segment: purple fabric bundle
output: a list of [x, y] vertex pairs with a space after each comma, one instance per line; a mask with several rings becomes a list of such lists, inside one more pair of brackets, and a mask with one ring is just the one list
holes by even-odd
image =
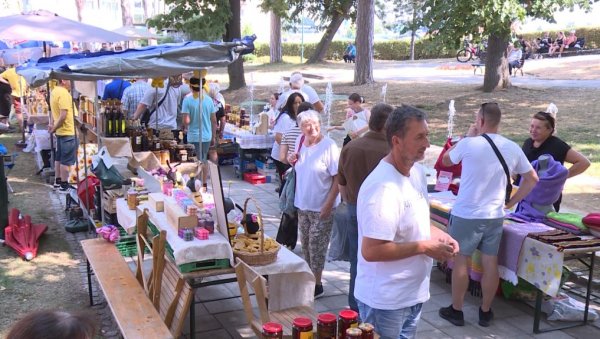
[[543, 222], [547, 225], [576, 235], [582, 235], [586, 233], [574, 225], [546, 218]]
[[[563, 165], [556, 161], [550, 155], [546, 155], [549, 157], [546, 171], [539, 173], [539, 181], [534, 188], [518, 205], [515, 212], [508, 216], [514, 216], [527, 221], [536, 222], [542, 222], [546, 214], [533, 205], [550, 207], [553, 211], [552, 204], [557, 201], [561, 193], [568, 175], [568, 171]], [[532, 164], [535, 170], [539, 171], [539, 164], [536, 159]]]
[[540, 223], [525, 223], [523, 224], [508, 224], [503, 226], [503, 232], [498, 254], [498, 264], [507, 268], [516, 274], [517, 270], [518, 261], [523, 242], [529, 233], [534, 233], [547, 231], [553, 228]]

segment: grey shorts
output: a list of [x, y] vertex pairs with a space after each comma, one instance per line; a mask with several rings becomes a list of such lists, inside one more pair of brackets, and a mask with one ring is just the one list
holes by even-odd
[[59, 161], [61, 165], [70, 166], [74, 165], [76, 161], [76, 155], [78, 143], [75, 136], [57, 136], [56, 157], [55, 161]]
[[459, 254], [467, 256], [471, 256], [477, 248], [484, 254], [492, 256], [497, 256], [503, 231], [503, 218], [491, 219], [466, 219], [451, 215], [449, 220], [448, 231], [449, 235], [459, 243], [460, 249]]

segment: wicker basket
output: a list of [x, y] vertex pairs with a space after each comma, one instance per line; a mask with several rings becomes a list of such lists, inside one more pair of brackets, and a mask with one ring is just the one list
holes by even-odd
[[[248, 202], [252, 200], [256, 207], [258, 214], [258, 219], [259, 231], [258, 229], [260, 244], [260, 252], [249, 252], [233, 249], [233, 254], [249, 265], [253, 265], [257, 266], [270, 264], [276, 261], [278, 252], [281, 246], [278, 243], [276, 250], [267, 252], [264, 251], [264, 231], [262, 217], [262, 213], [256, 201], [252, 198], [246, 198], [244, 205], [242, 220], [246, 220]], [[251, 238], [247, 229], [246, 223], [242, 223], [245, 233], [241, 235], [237, 237], [247, 237]]]

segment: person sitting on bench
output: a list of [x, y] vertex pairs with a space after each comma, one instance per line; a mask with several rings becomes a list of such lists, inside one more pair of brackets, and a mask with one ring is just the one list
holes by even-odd
[[565, 38], [559, 52], [559, 56], [560, 56], [564, 49], [574, 48], [575, 45], [577, 41], [577, 38], [575, 34], [575, 30], [571, 30], [569, 36]]
[[508, 50], [508, 55], [507, 59], [508, 63], [509, 73], [511, 76], [513, 68], [519, 68], [523, 54], [522, 50], [519, 47], [519, 43], [517, 42], [516, 41], [514, 45], [509, 45]]

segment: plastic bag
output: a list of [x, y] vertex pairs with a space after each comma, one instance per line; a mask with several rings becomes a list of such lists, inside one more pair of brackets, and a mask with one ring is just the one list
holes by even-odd
[[[550, 300], [541, 308], [548, 314], [551, 309], [551, 313], [546, 320], [555, 321], [583, 321], [585, 309], [585, 304], [572, 298], [562, 292], [559, 296]], [[590, 308], [588, 312], [588, 319], [592, 321], [596, 320], [599, 317], [596, 311]]]

